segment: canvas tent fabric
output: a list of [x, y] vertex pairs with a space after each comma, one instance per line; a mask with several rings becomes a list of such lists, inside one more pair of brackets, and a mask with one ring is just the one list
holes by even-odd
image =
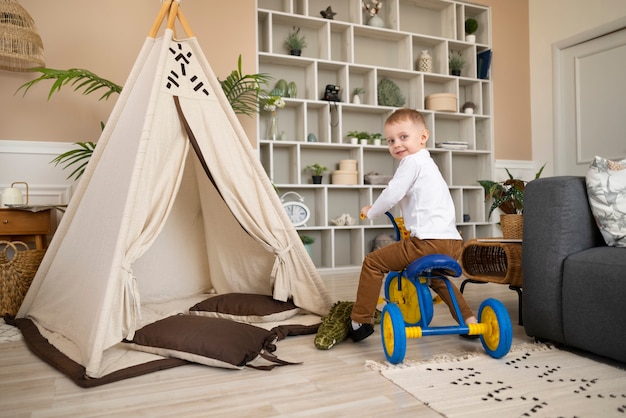
[[[157, 25], [146, 40], [102, 134], [89, 164], [71, 200], [17, 316], [32, 321], [51, 344], [72, 360], [83, 366], [89, 378], [98, 378], [130, 364], [156, 360], [154, 355], [144, 358], [142, 353], [127, 353], [120, 346], [121, 339], [130, 338], [140, 326], [142, 305], [188, 298], [212, 289], [218, 293], [242, 292], [271, 295], [281, 302], [291, 298], [298, 307], [320, 315], [326, 315], [331, 302], [323, 282], [283, 209], [282, 204], [222, 91], [219, 83], [196, 40], [190, 33], [176, 1], [165, 1], [156, 23], [169, 14], [168, 24], [162, 36], [156, 37]], [[183, 22], [188, 38], [175, 39], [173, 15]], [[190, 144], [190, 132], [195, 139], [197, 151]]]

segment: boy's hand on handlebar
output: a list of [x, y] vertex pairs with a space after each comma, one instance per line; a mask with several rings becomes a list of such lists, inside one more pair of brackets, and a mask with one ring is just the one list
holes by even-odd
[[360, 214], [360, 219], [362, 219], [362, 220], [367, 218], [367, 215], [371, 207], [371, 205], [367, 205], [362, 208]]

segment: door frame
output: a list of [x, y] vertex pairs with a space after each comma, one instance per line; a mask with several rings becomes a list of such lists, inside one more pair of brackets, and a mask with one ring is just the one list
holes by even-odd
[[565, 104], [563, 101], [564, 92], [560, 78], [563, 70], [564, 50], [571, 47], [581, 44], [626, 28], [626, 16], [596, 27], [553, 44], [552, 48], [553, 88], [553, 128], [554, 130], [553, 153], [554, 175], [564, 175], [566, 167], [565, 163], [560, 157], [559, 150], [571, 145], [565, 136], [565, 121], [564, 112]]

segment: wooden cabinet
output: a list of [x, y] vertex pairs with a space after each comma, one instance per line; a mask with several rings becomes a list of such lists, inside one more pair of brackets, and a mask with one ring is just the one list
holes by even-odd
[[[297, 95], [285, 99], [286, 107], [278, 111], [280, 140], [269, 140], [267, 134], [270, 112], [262, 112], [259, 119], [259, 157], [269, 176], [282, 194], [295, 190], [311, 209], [312, 215], [306, 226], [298, 228], [299, 233], [314, 237], [316, 241], [312, 246], [312, 259], [319, 269], [358, 268], [378, 233], [394, 233], [385, 216], [375, 221], [357, 219], [361, 207], [374, 201], [386, 186], [366, 184], [363, 177], [370, 172], [391, 176], [398, 165], [384, 146], [352, 144], [346, 134], [351, 131], [382, 133], [384, 121], [396, 108], [379, 103], [378, 86], [382, 79], [392, 80], [406, 99], [404, 106], [421, 110], [432, 134], [427, 146], [447, 182], [456, 207], [458, 227], [466, 239], [493, 235], [493, 225], [487, 217], [482, 188], [476, 180], [492, 178], [493, 156], [493, 112], [491, 79], [478, 77], [478, 55], [489, 50], [491, 41], [490, 8], [459, 1], [437, 0], [386, 0], [379, 15], [386, 22], [383, 28], [366, 25], [369, 17], [359, 0], [334, 1], [331, 8], [337, 13], [332, 20], [322, 18], [320, 12], [329, 6], [321, 0], [258, 0], [258, 71], [272, 75], [274, 84], [280, 79], [297, 84]], [[332, 184], [331, 172], [339, 168], [339, 160], [357, 160], [358, 182], [354, 185]], [[425, 109], [426, 96], [439, 93], [451, 93], [457, 97], [457, 105], [450, 112]], [[283, 44], [293, 27], [299, 27], [308, 44], [300, 56], [291, 56]], [[450, 75], [448, 57], [450, 51], [458, 52], [467, 61], [460, 77]], [[329, 167], [321, 185], [313, 184], [306, 167], [314, 162]], [[476, 43], [465, 42], [464, 23], [469, 16], [480, 22]], [[340, 103], [321, 100], [326, 84], [338, 85], [343, 89]], [[424, 49], [432, 56], [432, 72], [418, 71], [417, 60]], [[358, 221], [353, 225], [336, 226], [330, 221], [347, 212]], [[468, 143], [465, 149], [442, 148], [441, 143], [452, 141]], [[477, 104], [473, 114], [461, 113], [461, 107], [467, 100]], [[351, 92], [356, 88], [365, 89], [358, 104], [353, 102]], [[308, 142], [313, 134], [317, 142]]]
[[45, 248], [47, 244], [46, 240], [46, 236], [51, 233], [52, 229], [51, 209], [34, 212], [16, 209], [0, 209], [0, 240], [16, 240], [28, 242], [34, 242], [37, 249]]

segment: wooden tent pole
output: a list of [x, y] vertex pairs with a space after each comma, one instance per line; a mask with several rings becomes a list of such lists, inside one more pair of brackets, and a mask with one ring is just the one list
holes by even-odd
[[178, 0], [174, 0], [171, 6], [167, 24], [167, 28], [170, 29], [175, 32], [175, 23], [176, 17], [178, 13], [179, 7], [179, 2]]
[[187, 37], [191, 38], [193, 35], [192, 31], [180, 8], [178, 8], [177, 13], [181, 25], [186, 33]]
[[159, 28], [167, 13], [171, 6], [172, 0], [164, 0], [160, 11], [149, 33], [149, 37], [155, 38], [158, 32]]

